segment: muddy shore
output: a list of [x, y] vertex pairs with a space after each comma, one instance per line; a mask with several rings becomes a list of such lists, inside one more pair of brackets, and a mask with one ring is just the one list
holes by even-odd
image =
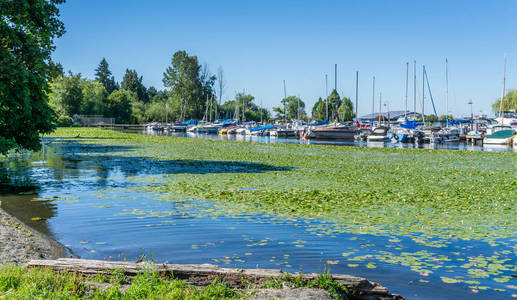
[[50, 238], [26, 225], [16, 218], [8, 214], [0, 207], [0, 266], [5, 264], [14, 263], [14, 264], [25, 263], [32, 259], [55, 259], [65, 257], [66, 251], [62, 245]]

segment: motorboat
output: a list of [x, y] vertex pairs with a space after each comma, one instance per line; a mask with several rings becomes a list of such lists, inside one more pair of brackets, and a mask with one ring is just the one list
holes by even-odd
[[368, 135], [367, 140], [369, 142], [382, 142], [387, 141], [389, 140], [389, 136], [388, 131], [389, 133], [389, 127], [384, 126], [380, 126], [375, 128], [374, 128], [371, 133], [371, 134]]
[[493, 133], [484, 137], [483, 142], [484, 145], [512, 145], [512, 143], [515, 138], [516, 134], [515, 130], [511, 129], [507, 129], [503, 130], [500, 130]]
[[308, 139], [337, 139], [354, 140], [356, 132], [356, 128], [355, 126], [339, 124], [340, 123], [333, 123], [335, 124], [320, 126], [312, 126], [308, 128], [307, 133], [303, 136]]

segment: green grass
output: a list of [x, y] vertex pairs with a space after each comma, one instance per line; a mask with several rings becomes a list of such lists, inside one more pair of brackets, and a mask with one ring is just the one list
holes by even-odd
[[[126, 278], [121, 281], [121, 276], [114, 276], [109, 280], [102, 277], [98, 278], [84, 278], [76, 273], [58, 272], [46, 269], [33, 268], [29, 269], [19, 266], [7, 265], [0, 268], [0, 298], [13, 299], [77, 299], [81, 298], [100, 299], [237, 299], [244, 298], [246, 291], [233, 290], [222, 283], [215, 282], [205, 287], [200, 288], [188, 285], [179, 280], [168, 280], [160, 278], [157, 272], [149, 271], [144, 272], [131, 279]], [[112, 285], [105, 289], [99, 289], [92, 286], [91, 282], [106, 282]], [[119, 288], [121, 284], [130, 284], [129, 288], [123, 292]]]
[[[346, 299], [347, 290], [344, 286], [337, 282], [327, 273], [320, 275], [314, 281], [306, 280], [301, 277], [287, 274], [280, 278], [273, 279], [260, 286], [250, 286], [244, 290], [232, 289], [215, 279], [210, 285], [203, 287], [191, 286], [180, 280], [161, 278], [158, 273], [150, 268], [133, 278], [128, 278], [119, 270], [115, 270], [108, 277], [102, 274], [91, 277], [84, 277], [78, 274], [61, 271], [53, 271], [49, 269], [33, 268], [11, 265], [0, 266], [0, 298], [13, 299], [214, 299], [245, 299], [254, 294], [257, 288], [280, 288], [287, 286], [295, 288], [302, 287], [318, 288], [326, 290], [332, 294], [335, 299]], [[107, 287], [102, 288], [96, 287], [93, 283], [109, 283]], [[129, 285], [128, 289], [121, 289], [121, 285]]]

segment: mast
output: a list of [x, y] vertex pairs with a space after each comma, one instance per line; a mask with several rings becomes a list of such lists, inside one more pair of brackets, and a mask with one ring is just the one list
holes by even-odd
[[234, 118], [236, 119], [237, 123], [239, 123], [240, 115], [239, 110], [239, 106], [240, 104], [238, 98], [238, 94], [236, 91], [235, 103], [235, 107]]
[[[415, 114], [417, 110], [416, 106], [417, 98], [417, 84], [416, 79], [417, 81], [416, 68], [416, 60], [414, 60], [414, 108], [413, 113]], [[416, 118], [415, 116], [415, 120], [416, 122]]]
[[408, 96], [408, 78], [409, 62], [407, 62], [406, 65], [406, 82], [405, 105], [405, 119], [407, 119], [407, 112]]
[[380, 93], [379, 108], [379, 127], [381, 124], [382, 108], [382, 92]]
[[260, 106], [260, 115], [261, 119], [260, 119], [261, 121], [259, 122], [263, 123], [263, 112], [262, 103], [262, 99], [261, 97]]
[[[374, 118], [375, 102], [375, 76], [373, 76], [373, 82], [372, 103], [372, 118]], [[373, 127], [373, 123], [372, 121], [372, 125]]]
[[284, 94], [284, 101], [281, 102], [283, 102], [284, 118], [284, 123], [288, 123], [286, 121], [287, 118], [286, 113], [286, 97], [287, 99], [286, 94], [286, 85], [285, 80], [283, 80]]
[[328, 109], [328, 78], [327, 74], [325, 74], [325, 78], [326, 94], [326, 120], [328, 121], [329, 114]]
[[500, 104], [499, 116], [501, 119], [501, 125], [505, 124], [504, 123], [504, 111], [503, 113], [504, 107], [504, 101], [505, 91], [506, 73], [506, 68], [507, 58], [505, 53], [504, 60], [504, 70], [503, 83], [502, 96]]
[[425, 77], [424, 79], [425, 73], [425, 65], [423, 65], [422, 80], [422, 121], [424, 124], [425, 125], [424, 105], [425, 93]]
[[449, 127], [449, 118], [448, 111], [449, 113], [448, 107], [448, 103], [449, 99], [448, 94], [448, 59], [446, 59], [446, 115], [446, 127]]
[[335, 64], [335, 86], [334, 90], [338, 91], [337, 90], [337, 64]]
[[356, 107], [355, 112], [356, 123], [357, 121], [358, 123], [358, 77], [359, 71], [356, 71], [356, 94], [355, 109]]
[[245, 119], [245, 109], [246, 111], [245, 103], [246, 105], [245, 100], [245, 89], [243, 89], [242, 102], [243, 109], [242, 110], [242, 120], [243, 122], [247, 121]]

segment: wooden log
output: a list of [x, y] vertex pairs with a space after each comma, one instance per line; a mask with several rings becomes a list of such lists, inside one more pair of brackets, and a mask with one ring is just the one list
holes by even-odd
[[[269, 269], [256, 269], [224, 268], [209, 264], [157, 264], [145, 262], [134, 262], [91, 260], [67, 258], [63, 258], [55, 260], [32, 260], [27, 263], [27, 267], [33, 267], [48, 268], [59, 271], [65, 271], [74, 272], [86, 275], [104, 274], [105, 276], [109, 276], [113, 270], [122, 270], [127, 276], [132, 277], [143, 271], [151, 269], [155, 270], [163, 276], [172, 276], [176, 279], [182, 280], [189, 284], [200, 286], [208, 285], [216, 278], [232, 288], [246, 288], [248, 284], [259, 285], [267, 281], [271, 278], [278, 278], [287, 274], [279, 270]], [[351, 299], [372, 300], [399, 300], [404, 298], [398, 295], [393, 295], [389, 293], [388, 289], [379, 284], [360, 277], [342, 274], [332, 274], [333, 279], [347, 287], [350, 293]], [[314, 273], [302, 274], [302, 278], [309, 281], [314, 279], [319, 275]], [[298, 274], [290, 274], [294, 276], [298, 276]]]

